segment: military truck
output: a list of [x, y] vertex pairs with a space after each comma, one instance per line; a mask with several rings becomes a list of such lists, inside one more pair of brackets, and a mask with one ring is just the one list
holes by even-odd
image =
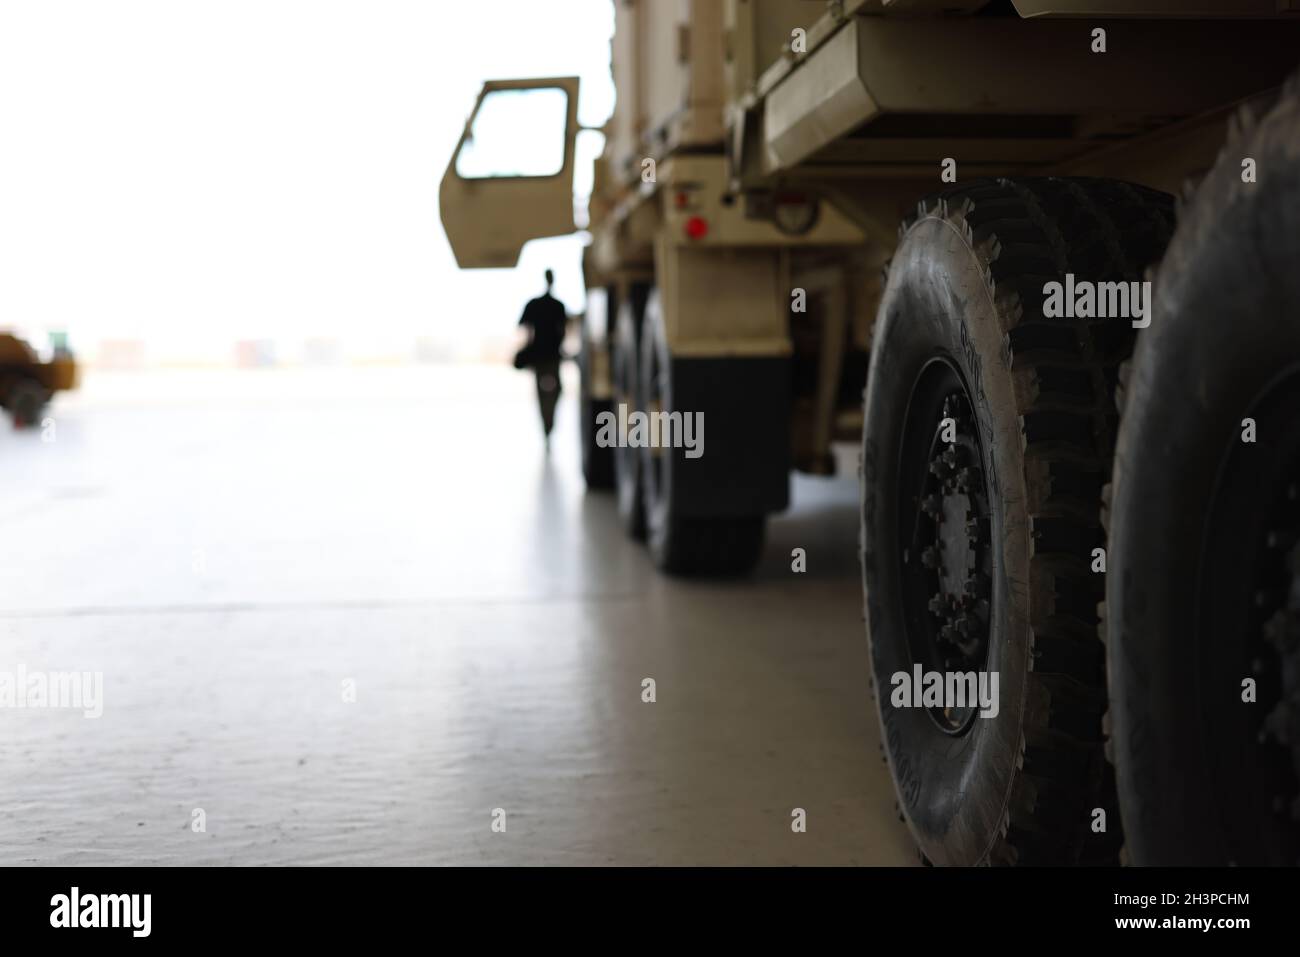
[[52, 349], [49, 355], [42, 355], [25, 340], [12, 333], [0, 332], [0, 405], [9, 413], [14, 427], [19, 430], [38, 426], [55, 391], [73, 389], [77, 382], [77, 365], [70, 351], [63, 347]]
[[[1300, 4], [1285, 0], [617, 0], [611, 63], [618, 95], [591, 194], [581, 375], [584, 472], [591, 487], [613, 486], [628, 535], [646, 539], [658, 567], [675, 574], [743, 573], [760, 553], [765, 516], [786, 506], [790, 471], [829, 473], [832, 443], [851, 439], [861, 450], [861, 555], [872, 690], [901, 810], [928, 863], [1296, 863], [1300, 858], [1300, 231], [1300, 82]], [[440, 187], [442, 222], [462, 268], [511, 267], [526, 240], [572, 232], [578, 81], [570, 77], [488, 82]], [[705, 453], [598, 440], [602, 412], [703, 412]], [[964, 678], [997, 674], [998, 707], [982, 709], [962, 692]], [[555, 119], [547, 141], [518, 134], [537, 125], [544, 100]]]

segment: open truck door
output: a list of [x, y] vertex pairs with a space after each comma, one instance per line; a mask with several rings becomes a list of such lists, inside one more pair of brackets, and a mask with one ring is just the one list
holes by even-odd
[[573, 233], [573, 189], [579, 79], [575, 77], [486, 81], [440, 185], [439, 199], [441, 222], [460, 268], [509, 268], [515, 266], [524, 243], [533, 239]]

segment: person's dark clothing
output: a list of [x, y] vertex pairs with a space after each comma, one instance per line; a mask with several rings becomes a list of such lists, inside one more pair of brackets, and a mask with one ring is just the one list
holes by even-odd
[[538, 360], [534, 367], [538, 400], [543, 424], [544, 435], [549, 437], [553, 427], [555, 411], [561, 390], [560, 377], [560, 361], [557, 357]]
[[536, 377], [538, 398], [543, 424], [544, 433], [548, 438], [553, 426], [554, 414], [560, 391], [560, 379], [559, 372], [562, 344], [565, 334], [568, 318], [564, 305], [548, 292], [528, 302], [519, 324], [530, 329], [531, 339], [526, 351]]
[[558, 359], [567, 324], [567, 314], [562, 303], [548, 293], [528, 302], [518, 325], [530, 327], [532, 335], [532, 353], [536, 359]]

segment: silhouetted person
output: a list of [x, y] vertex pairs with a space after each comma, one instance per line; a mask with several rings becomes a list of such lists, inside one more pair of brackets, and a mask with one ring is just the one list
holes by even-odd
[[551, 295], [554, 278], [552, 270], [545, 271], [546, 293], [528, 302], [519, 323], [530, 330], [530, 342], [526, 348], [536, 377], [537, 392], [544, 432], [548, 442], [554, 419], [554, 414], [560, 391], [560, 375], [561, 347], [565, 334], [568, 318], [565, 308], [561, 302]]

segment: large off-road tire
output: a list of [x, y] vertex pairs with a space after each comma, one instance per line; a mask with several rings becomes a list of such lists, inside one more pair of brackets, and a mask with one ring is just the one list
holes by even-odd
[[[1176, 233], [1157, 275], [1151, 326], [1142, 331], [1127, 380], [1109, 509], [1110, 546], [1105, 609], [1112, 742], [1129, 859], [1136, 864], [1297, 864], [1300, 855], [1300, 588], [1293, 554], [1300, 535], [1300, 111], [1300, 82], [1294, 81], [1262, 118], [1242, 114], [1215, 166], [1180, 212]], [[1243, 182], [1243, 161], [1253, 160], [1258, 182]], [[1247, 678], [1255, 683], [1255, 701], [1245, 702]]]
[[[578, 358], [580, 381], [579, 422], [583, 476], [590, 490], [607, 490], [615, 487], [614, 463], [615, 449], [612, 445], [602, 445], [598, 440], [602, 418], [608, 413], [616, 413], [614, 401], [609, 398], [598, 398], [592, 394], [595, 369], [608, 355], [608, 346], [603, 343], [596, 345], [584, 329]], [[606, 355], [598, 355], [596, 349], [606, 350]]]
[[[615, 322], [613, 361], [614, 411], [621, 424], [620, 405], [630, 415], [638, 406], [640, 392], [639, 341], [644, 302], [639, 296], [620, 302]], [[618, 434], [619, 440], [613, 451], [613, 458], [618, 514], [626, 534], [634, 540], [643, 540], [647, 534], [642, 473], [638, 450], [627, 445], [624, 435]]]
[[[762, 552], [765, 515], [714, 515], [684, 514], [687, 503], [682, 502], [682, 469], [690, 467], [683, 447], [645, 447], [640, 449], [649, 548], [656, 564], [662, 571], [685, 576], [731, 576], [744, 574], [752, 570]], [[675, 404], [674, 365], [668, 349], [658, 294], [652, 294], [647, 303], [643, 323], [641, 350], [641, 407], [652, 412], [695, 414], [697, 410], [677, 408]]]
[[[1106, 179], [983, 180], [924, 202], [901, 234], [878, 315], [867, 385], [863, 445], [862, 564], [875, 694], [900, 807], [926, 859], [936, 864], [1107, 862], [1115, 859], [1120, 838], [1112, 780], [1103, 752], [1104, 665], [1096, 631], [1103, 576], [1092, 572], [1093, 549], [1103, 546], [1099, 509], [1101, 486], [1109, 474], [1116, 418], [1112, 392], [1118, 365], [1131, 348], [1134, 330], [1127, 318], [1098, 320], [1044, 317], [1044, 284], [1070, 274], [1087, 281], [1141, 280], [1143, 268], [1160, 257], [1172, 226], [1171, 202], [1165, 195]], [[911, 707], [892, 679], [916, 666], [927, 672], [998, 673], [997, 710]], [[1096, 832], [1097, 810], [1105, 812], [1106, 832]]]

